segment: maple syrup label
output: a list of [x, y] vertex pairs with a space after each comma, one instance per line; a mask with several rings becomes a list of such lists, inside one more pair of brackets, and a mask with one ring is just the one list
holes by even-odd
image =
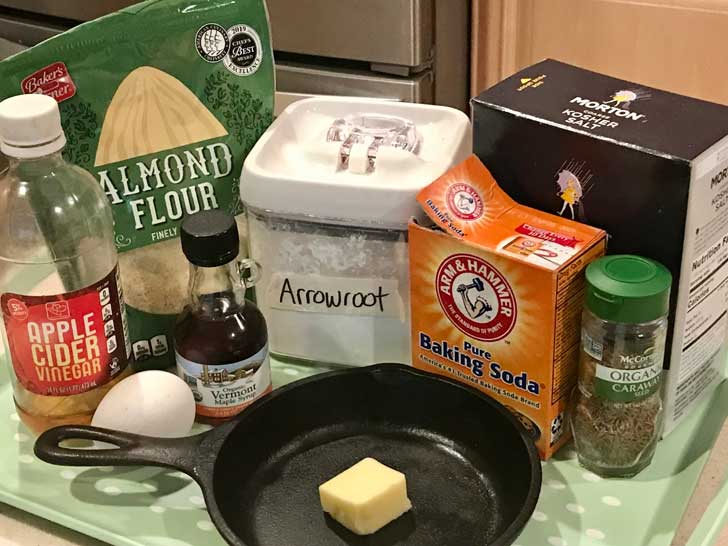
[[176, 353], [178, 375], [190, 386], [196, 402], [198, 415], [215, 418], [228, 418], [235, 415], [259, 398], [272, 390], [268, 345], [266, 344], [258, 353], [247, 359], [233, 363], [218, 365], [207, 365], [191, 361]]
[[32, 393], [48, 396], [64, 396], [84, 393], [108, 382], [124, 370], [128, 363], [131, 348], [117, 267], [102, 280], [86, 288], [73, 292], [47, 296], [33, 296], [5, 293], [0, 298], [0, 304], [7, 335], [9, 351], [16, 377], [21, 385]]

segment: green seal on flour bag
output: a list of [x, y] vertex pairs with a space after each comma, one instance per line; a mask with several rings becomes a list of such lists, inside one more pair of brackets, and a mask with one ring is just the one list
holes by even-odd
[[187, 215], [218, 208], [237, 216], [240, 231], [244, 234], [243, 208], [239, 199], [238, 178], [245, 157], [273, 119], [274, 71], [271, 41], [264, 0], [198, 0], [150, 0], [75, 28], [1, 62], [0, 99], [21, 93], [43, 93], [58, 100], [67, 140], [66, 158], [92, 172], [111, 202], [115, 224], [115, 241], [118, 251], [136, 369], [163, 368], [174, 365], [172, 334], [175, 318], [184, 306], [189, 271], [178, 241], [181, 220]]

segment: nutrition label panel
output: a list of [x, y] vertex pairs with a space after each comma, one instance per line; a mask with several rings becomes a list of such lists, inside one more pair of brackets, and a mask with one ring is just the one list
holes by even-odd
[[578, 354], [580, 335], [580, 320], [584, 291], [584, 282], [576, 278], [567, 286], [565, 291], [569, 292], [571, 297], [564, 299], [561, 305], [557, 306], [554, 337], [554, 380], [552, 390], [552, 404], [570, 393], [574, 383], [575, 373], [578, 362]]
[[581, 315], [583, 307], [585, 284], [583, 269], [585, 263], [590, 262], [604, 254], [604, 244], [599, 244], [567, 267], [560, 273], [557, 280], [555, 328], [554, 335], [554, 378], [551, 398], [552, 404], [569, 395], [575, 382], [579, 348]]
[[[728, 322], [726, 303], [728, 296], [728, 203], [728, 184], [718, 171], [712, 171], [694, 183], [696, 190], [692, 198], [690, 218], [700, 222], [687, 225], [688, 235], [684, 254], [689, 266], [688, 278], [683, 271], [680, 300], [675, 333], [679, 346], [679, 359], [676, 363], [676, 348], [673, 349], [671, 368], [678, 367], [673, 372], [674, 398], [671, 412], [673, 420], [679, 418], [707, 387], [717, 380], [723, 365], [723, 350], [726, 339]], [[688, 290], [686, 303], [682, 292]]]
[[724, 237], [692, 262], [693, 269], [690, 280], [688, 303], [684, 321], [674, 415], [678, 418], [682, 413], [699, 394], [718, 377], [720, 365], [718, 360], [725, 342], [727, 321], [726, 302], [728, 283], [728, 237]]

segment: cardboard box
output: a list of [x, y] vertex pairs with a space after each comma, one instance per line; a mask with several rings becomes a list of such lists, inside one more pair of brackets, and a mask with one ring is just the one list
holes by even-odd
[[520, 203], [605, 229], [609, 234], [609, 252], [643, 255], [663, 263], [672, 272], [671, 317], [665, 365], [670, 369], [665, 380], [666, 431], [670, 431], [698, 400], [724, 377], [727, 328], [726, 307], [728, 291], [728, 108], [631, 83], [549, 60], [515, 74], [473, 100], [474, 149], [505, 191]]
[[570, 436], [565, 416], [569, 397], [576, 381], [584, 284], [583, 271], [587, 264], [605, 253], [605, 232], [594, 228], [518, 205], [503, 192], [485, 167], [475, 156], [452, 169], [419, 194], [417, 199], [440, 230], [411, 223], [409, 229], [413, 364], [417, 368], [453, 377], [480, 389], [510, 408], [530, 430], [542, 457], [549, 458]]

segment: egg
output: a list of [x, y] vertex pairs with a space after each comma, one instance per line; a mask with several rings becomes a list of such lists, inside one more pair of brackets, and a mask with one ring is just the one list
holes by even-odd
[[101, 401], [92, 419], [92, 426], [154, 437], [178, 437], [188, 435], [194, 422], [195, 414], [195, 402], [191, 390], [183, 380], [169, 372], [157, 370], [150, 370], [137, 373], [126, 378], [113, 387]]

